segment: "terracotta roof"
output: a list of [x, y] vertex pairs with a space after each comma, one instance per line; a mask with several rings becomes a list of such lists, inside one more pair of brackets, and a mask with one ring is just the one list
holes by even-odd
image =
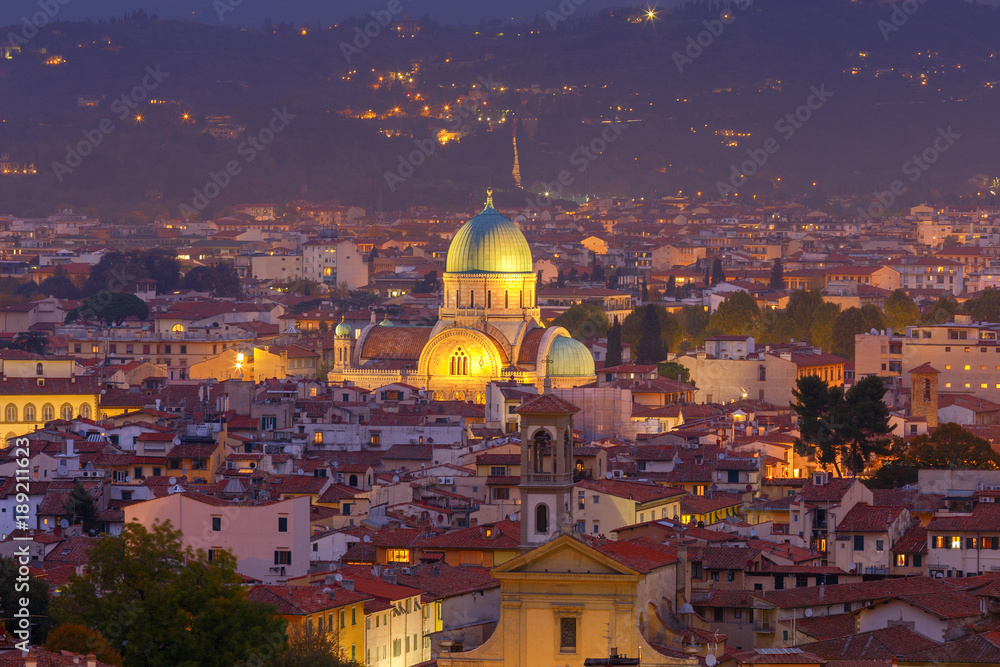
[[[276, 613], [283, 615], [306, 615], [334, 609], [369, 599], [368, 595], [338, 587], [332, 587], [321, 585], [295, 586], [269, 585], [256, 585], [251, 587], [247, 595], [248, 599], [275, 607]], [[324, 594], [324, 589], [331, 589]]]
[[520, 454], [482, 454], [476, 457], [476, 465], [501, 465], [508, 466], [521, 464], [521, 458]]
[[[856, 617], [851, 614], [835, 614], [823, 616], [815, 616], [810, 618], [802, 617], [796, 619], [796, 627], [797, 631], [820, 641], [852, 635], [856, 632]], [[790, 627], [792, 621], [786, 620], [780, 622]]]
[[[516, 549], [520, 544], [520, 523], [512, 521], [501, 521], [494, 524], [485, 524], [468, 528], [449, 531], [441, 534], [420, 539], [416, 542], [421, 548], [434, 549], [451, 548], [493, 550], [505, 550]], [[493, 537], [485, 537], [485, 530], [489, 525], [498, 529]]]
[[398, 361], [417, 361], [430, 337], [432, 331], [432, 327], [392, 327], [374, 326], [368, 332], [364, 341], [361, 357], [365, 359], [393, 360]]
[[893, 553], [898, 554], [919, 554], [927, 552], [927, 528], [921, 525], [917, 522], [898, 539], [892, 548]]
[[954, 591], [955, 587], [947, 581], [918, 576], [844, 584], [840, 584], [769, 591], [757, 594], [761, 599], [780, 608], [791, 608], [837, 604], [916, 594]]
[[779, 665], [796, 664], [824, 664], [825, 660], [814, 654], [803, 650], [797, 647], [792, 648], [772, 649], [758, 649], [735, 653], [732, 658], [740, 665], [775, 664]]
[[847, 533], [854, 532], [858, 533], [871, 532], [881, 533], [886, 532], [902, 513], [905, 508], [897, 506], [874, 506], [860, 501], [843, 517], [836, 528], [838, 533]]
[[939, 592], [902, 596], [898, 598], [943, 620], [966, 618], [977, 618], [982, 614], [980, 598], [976, 596], [961, 590], [946, 592]]
[[[12, 377], [4, 375], [0, 381], [0, 395], [34, 396], [39, 395], [96, 395], [100, 393], [99, 379], [95, 376], [83, 376], [72, 378], [46, 378], [24, 377]], [[40, 386], [38, 380], [45, 380]]]
[[[400, 585], [425, 592], [436, 599], [440, 599], [499, 588], [500, 582], [492, 576], [487, 569], [480, 567], [456, 567], [443, 563], [417, 565], [409, 568], [410, 574], [396, 572], [396, 581]], [[351, 567], [342, 569], [345, 577], [355, 569]]]
[[713, 570], [751, 570], [754, 562], [762, 554], [760, 549], [741, 547], [708, 546], [704, 547], [689, 547], [688, 559], [692, 561], [698, 560], [702, 562], [703, 568]]
[[944, 494], [921, 493], [918, 488], [902, 488], [898, 489], [872, 489], [873, 505], [895, 505], [906, 507], [911, 513], [915, 511], [934, 511], [945, 507]]
[[688, 492], [681, 489], [661, 486], [654, 484], [649, 484], [619, 480], [601, 479], [603, 480], [582, 480], [577, 483], [577, 487], [606, 494], [620, 498], [631, 500], [641, 504], [664, 499], [682, 496]]
[[829, 660], [856, 659], [889, 659], [910, 652], [936, 646], [935, 642], [904, 626], [891, 626], [882, 629], [854, 634], [816, 642], [801, 644], [802, 648]]
[[681, 499], [680, 503], [682, 514], [707, 514], [725, 508], [743, 505], [741, 497], [737, 494], [720, 493], [716, 492], [712, 497], [705, 496], [689, 495]]
[[537, 362], [538, 351], [542, 337], [545, 333], [545, 329], [541, 328], [534, 328], [527, 333], [524, 337], [521, 344], [518, 356], [518, 364], [529, 363], [533, 364]]
[[821, 485], [817, 485], [811, 482], [804, 487], [800, 492], [802, 499], [808, 502], [840, 502], [851, 487], [856, 483], [860, 483], [856, 478], [830, 478], [827, 482]]
[[643, 574], [647, 574], [658, 568], [673, 564], [678, 562], [677, 547], [663, 545], [647, 538], [636, 538], [631, 540], [617, 541], [595, 540], [587, 544], [603, 554], [622, 564]]
[[517, 414], [574, 414], [581, 411], [579, 407], [553, 394], [545, 394], [540, 396], [527, 400], [513, 411]]
[[910, 651], [902, 655], [900, 662], [904, 664], [908, 662], [924, 662], [946, 664], [974, 663], [995, 665], [1000, 663], [1000, 631], [994, 630], [982, 634]]

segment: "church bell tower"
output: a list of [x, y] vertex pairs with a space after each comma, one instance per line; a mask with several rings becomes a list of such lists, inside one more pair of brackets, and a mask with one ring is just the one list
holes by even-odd
[[527, 401], [514, 411], [521, 417], [521, 472], [519, 488], [521, 500], [521, 551], [527, 551], [548, 541], [558, 535], [573, 532], [571, 504], [573, 488], [573, 416], [580, 409], [550, 392]]

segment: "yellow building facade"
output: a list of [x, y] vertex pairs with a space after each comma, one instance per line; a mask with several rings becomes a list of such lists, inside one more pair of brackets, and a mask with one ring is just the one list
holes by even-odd
[[100, 388], [96, 377], [75, 375], [75, 360], [70, 357], [48, 357], [12, 350], [4, 350], [0, 356], [0, 427], [5, 443], [11, 439], [28, 434], [44, 427], [46, 423], [58, 419], [70, 420], [79, 417], [91, 419], [97, 415]]
[[642, 575], [593, 549], [572, 535], [562, 535], [494, 569], [492, 573], [501, 583], [501, 615], [496, 631], [483, 645], [470, 651], [443, 654], [438, 657], [438, 667], [522, 667], [526, 665], [564, 665], [568, 667], [583, 667], [585, 660], [607, 658], [612, 647], [623, 657], [640, 658], [643, 666], [696, 667], [697, 658], [676, 659], [658, 653], [643, 637], [636, 622], [637, 589]]
[[562, 327], [542, 328], [536, 292], [537, 286], [530, 248], [518, 227], [494, 209], [490, 198], [484, 210], [461, 227], [450, 243], [442, 281], [444, 294], [437, 322], [422, 326], [395, 327], [389, 320], [373, 321], [356, 337], [344, 322], [335, 329], [334, 367], [327, 378], [332, 382], [352, 381], [358, 386], [372, 388], [401, 381], [426, 390], [437, 400], [485, 401], [485, 386], [489, 381], [509, 380], [541, 386], [547, 376], [555, 387], [573, 387], [595, 381], [593, 355]]

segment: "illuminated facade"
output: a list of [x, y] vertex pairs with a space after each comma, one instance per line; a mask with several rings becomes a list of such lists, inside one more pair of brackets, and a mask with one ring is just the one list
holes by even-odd
[[572, 387], [595, 381], [594, 361], [588, 349], [561, 327], [542, 328], [537, 300], [536, 281], [529, 245], [516, 225], [495, 210], [490, 197], [484, 210], [461, 228], [450, 244], [443, 281], [444, 297], [438, 320], [432, 327], [397, 327], [387, 320], [366, 326], [355, 340], [348, 328], [337, 332], [334, 369], [329, 374], [330, 382], [352, 381], [359, 386], [370, 388], [401, 381], [425, 389], [437, 400], [485, 400], [485, 385], [492, 380], [513, 380], [541, 387], [546, 374], [554, 387]]

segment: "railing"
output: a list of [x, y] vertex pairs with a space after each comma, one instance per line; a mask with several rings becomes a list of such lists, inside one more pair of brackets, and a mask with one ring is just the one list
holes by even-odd
[[555, 474], [553, 473], [535, 473], [523, 474], [522, 472], [521, 478], [523, 482], [530, 483], [559, 485], [562, 484], [572, 484], [572, 474], [568, 473]]
[[775, 626], [774, 622], [767, 620], [755, 620], [753, 624], [755, 632], [760, 633], [775, 633]]

